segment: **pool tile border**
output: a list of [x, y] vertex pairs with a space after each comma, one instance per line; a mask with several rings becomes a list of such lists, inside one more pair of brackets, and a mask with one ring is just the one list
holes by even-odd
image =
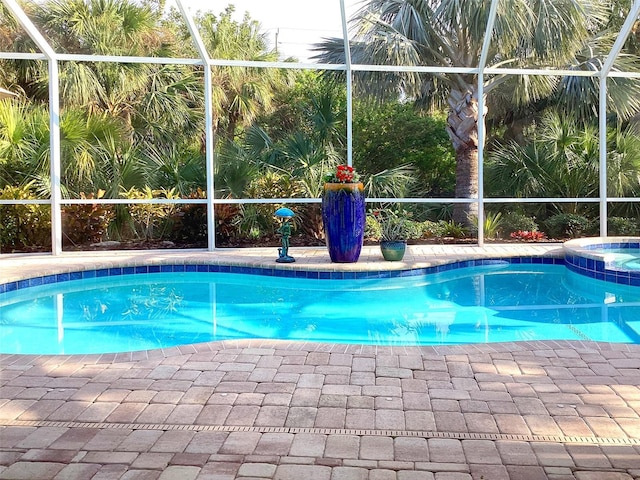
[[301, 270], [211, 263], [200, 264], [184, 262], [171, 264], [126, 266], [83, 270], [43, 275], [0, 284], [0, 294], [7, 293], [32, 287], [76, 280], [93, 279], [103, 277], [111, 277], [134, 274], [173, 273], [231, 273], [320, 280], [336, 280], [359, 279], [393, 278], [436, 274], [462, 268], [503, 264], [542, 264], [565, 265], [565, 258], [556, 257], [525, 256], [521, 257], [508, 257], [473, 259], [454, 261], [434, 266], [394, 270], [348, 271]]
[[640, 286], [640, 271], [623, 270], [611, 266], [607, 254], [595, 253], [595, 250], [604, 248], [617, 249], [640, 249], [640, 240], [634, 237], [628, 238], [621, 237], [609, 242], [604, 238], [599, 238], [583, 239], [566, 242], [564, 246], [565, 256], [565, 263], [568, 269], [578, 274], [594, 279], [629, 286]]

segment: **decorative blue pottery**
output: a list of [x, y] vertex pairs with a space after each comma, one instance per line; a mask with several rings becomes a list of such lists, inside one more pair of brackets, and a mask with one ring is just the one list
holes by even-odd
[[365, 212], [365, 204], [364, 185], [360, 183], [325, 183], [322, 201], [322, 216], [326, 242], [331, 260], [336, 263], [353, 263], [358, 261], [363, 243], [366, 217]]
[[401, 261], [404, 256], [406, 248], [406, 241], [399, 240], [397, 241], [381, 241], [380, 244], [381, 253], [386, 261]]

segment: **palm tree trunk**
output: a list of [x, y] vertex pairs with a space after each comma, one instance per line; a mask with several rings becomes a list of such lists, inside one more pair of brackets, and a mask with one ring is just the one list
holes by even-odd
[[[455, 194], [456, 198], [473, 198], [478, 196], [478, 106], [476, 89], [470, 86], [465, 93], [460, 90], [451, 89], [448, 101], [450, 108], [448, 116], [447, 132], [452, 142], [456, 155], [456, 181]], [[474, 217], [477, 218], [478, 208], [476, 203], [458, 203], [454, 205], [453, 220], [466, 226], [472, 226]]]
[[[456, 150], [456, 181], [455, 194], [456, 198], [477, 198], [478, 194], [478, 151], [477, 147], [470, 147], [465, 149]], [[453, 211], [453, 220], [458, 223], [468, 226], [474, 225], [474, 220], [478, 214], [478, 203], [455, 203]]]

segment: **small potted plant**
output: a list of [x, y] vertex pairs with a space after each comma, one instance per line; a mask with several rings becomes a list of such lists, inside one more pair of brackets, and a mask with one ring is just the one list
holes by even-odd
[[422, 230], [419, 222], [416, 222], [410, 219], [410, 213], [403, 210], [383, 209], [373, 211], [370, 222], [369, 237], [379, 239], [381, 251], [385, 260], [390, 261], [399, 261], [403, 259], [406, 249], [407, 240], [416, 239], [422, 237]]

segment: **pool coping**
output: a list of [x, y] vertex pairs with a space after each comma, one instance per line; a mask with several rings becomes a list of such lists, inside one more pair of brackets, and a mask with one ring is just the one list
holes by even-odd
[[76, 280], [84, 280], [127, 275], [165, 273], [224, 273], [258, 275], [285, 278], [320, 280], [346, 280], [395, 278], [437, 274], [463, 268], [482, 266], [507, 264], [530, 265], [565, 265], [564, 259], [557, 257], [506, 257], [502, 258], [486, 258], [454, 261], [427, 267], [388, 270], [336, 271], [329, 271], [306, 269], [285, 269], [213, 263], [190, 263], [174, 264], [122, 266], [49, 274], [0, 284], [0, 294], [7, 293], [28, 288]]
[[93, 365], [131, 363], [143, 362], [188, 355], [199, 355], [214, 352], [231, 352], [241, 350], [261, 350], [272, 349], [293, 354], [305, 352], [309, 353], [320, 352], [342, 355], [383, 356], [414, 356], [477, 355], [508, 353], [543, 352], [562, 350], [570, 350], [588, 352], [618, 352], [622, 354], [640, 355], [640, 344], [575, 339], [563, 340], [532, 340], [433, 345], [379, 345], [348, 343], [337, 343], [268, 339], [248, 339], [237, 339], [218, 340], [153, 349], [106, 353], [58, 354], [0, 353], [0, 366], [15, 365], [37, 361], [58, 361], [62, 363], [69, 361]]
[[383, 277], [410, 274], [435, 273], [453, 268], [449, 265], [466, 266], [470, 263], [494, 260], [516, 263], [557, 263], [565, 257], [561, 244], [506, 244], [481, 247], [464, 245], [409, 245], [403, 262], [384, 262], [378, 246], [364, 246], [359, 262], [351, 263], [331, 263], [325, 247], [291, 248], [291, 254], [295, 256], [297, 262], [288, 264], [275, 263], [276, 255], [273, 248], [219, 249], [209, 252], [200, 250], [186, 251], [155, 250], [128, 252], [83, 252], [57, 256], [43, 255], [0, 255], [0, 286], [40, 277], [45, 283], [54, 283], [51, 277], [61, 275], [61, 280], [75, 273], [96, 271], [105, 274], [121, 275], [124, 270], [128, 273], [146, 273], [150, 270], [168, 270], [167, 266], [175, 266], [204, 271], [231, 271], [289, 277], [354, 278], [358, 276], [372, 276]]
[[560, 243], [531, 243], [478, 245], [409, 245], [403, 261], [397, 262], [384, 261], [378, 246], [364, 246], [359, 261], [354, 263], [331, 263], [326, 247], [294, 247], [289, 251], [296, 259], [296, 263], [276, 263], [277, 251], [274, 247], [218, 249], [213, 251], [195, 250], [101, 251], [63, 253], [59, 256], [44, 255], [12, 254], [0, 256], [0, 294], [34, 286], [78, 279], [141, 273], [170, 272], [220, 272], [256, 274], [292, 278], [327, 279], [388, 278], [439, 273], [449, 270], [498, 262], [542, 264], [563, 264], [571, 271], [590, 278], [630, 286], [640, 286], [640, 271], [626, 271], [610, 266], [607, 254], [600, 254], [593, 251], [597, 246], [608, 245], [618, 248], [627, 245], [640, 248], [640, 237], [588, 237]]

